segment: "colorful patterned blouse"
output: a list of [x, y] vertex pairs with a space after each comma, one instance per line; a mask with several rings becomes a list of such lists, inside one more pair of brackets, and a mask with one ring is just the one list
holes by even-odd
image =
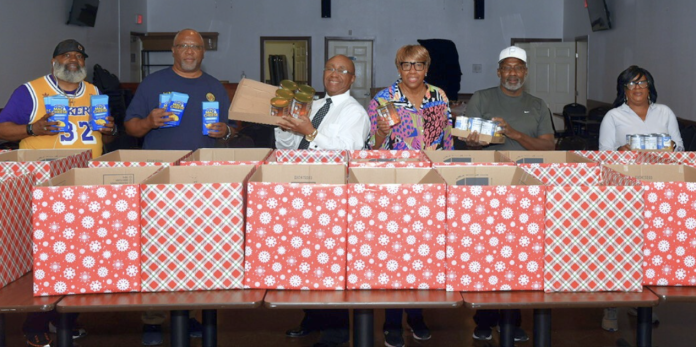
[[[424, 83], [427, 89], [420, 109], [416, 110], [414, 106], [401, 91], [399, 87], [400, 79], [391, 86], [381, 91], [371, 100], [368, 109], [371, 125], [370, 138], [367, 146], [372, 149], [411, 150], [453, 150], [453, 143], [451, 132], [452, 124], [448, 98], [440, 88]], [[375, 138], [377, 127], [378, 108], [390, 101], [394, 102], [401, 119], [401, 123], [393, 127], [389, 135], [379, 148], [374, 148]]]

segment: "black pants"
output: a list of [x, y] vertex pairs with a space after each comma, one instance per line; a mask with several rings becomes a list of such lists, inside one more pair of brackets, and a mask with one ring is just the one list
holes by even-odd
[[305, 317], [301, 323], [303, 327], [308, 330], [321, 330], [320, 342], [327, 344], [341, 344], [349, 341], [349, 311], [346, 309], [305, 309]]
[[385, 309], [385, 317], [384, 330], [398, 330], [402, 329], [402, 322], [403, 312], [406, 311], [407, 315], [407, 320], [417, 321], [419, 320], [423, 320], [422, 309]]
[[[500, 317], [500, 313], [499, 310], [477, 310], [474, 316], [474, 320], [478, 328], [491, 328], [498, 325]], [[521, 327], [521, 310], [519, 309], [512, 310], [513, 324], [517, 327]]]
[[[25, 334], [30, 333], [49, 333], [49, 328], [48, 326], [50, 321], [57, 326], [58, 317], [58, 313], [54, 310], [46, 312], [35, 312], [29, 313], [23, 325], [23, 331]], [[70, 327], [74, 327], [79, 313], [66, 313], [68, 319], [68, 323]]]

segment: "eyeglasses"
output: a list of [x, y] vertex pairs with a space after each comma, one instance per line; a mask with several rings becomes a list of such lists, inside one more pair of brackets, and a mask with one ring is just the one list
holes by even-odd
[[173, 46], [180, 50], [186, 50], [190, 48], [191, 49], [195, 51], [199, 51], [203, 49], [203, 46], [199, 45], [191, 44], [177, 44]]
[[513, 70], [518, 73], [522, 73], [523, 72], [528, 68], [524, 65], [517, 65], [511, 66], [509, 65], [499, 66], [499, 70], [505, 73], [509, 73], [513, 71]]
[[410, 71], [412, 66], [414, 67], [416, 71], [423, 71], [426, 65], [426, 62], [400, 62], [401, 69], [404, 71]]
[[649, 86], [649, 82], [646, 80], [642, 80], [644, 81], [632, 81], [625, 84], [625, 87], [630, 90], [632, 90], [636, 88], [637, 85], [640, 89], [644, 89], [648, 87]]
[[349, 74], [353, 74], [351, 71], [343, 69], [342, 70], [340, 69], [325, 67], [324, 70], [324, 72], [329, 73], [336, 72], [340, 74], [346, 75]]

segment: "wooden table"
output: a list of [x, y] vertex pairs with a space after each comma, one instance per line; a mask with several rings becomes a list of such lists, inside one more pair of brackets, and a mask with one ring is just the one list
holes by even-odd
[[541, 291], [480, 292], [461, 292], [465, 307], [476, 309], [502, 309], [500, 327], [501, 347], [515, 346], [513, 335], [514, 329], [511, 312], [512, 309], [534, 309], [534, 346], [551, 346], [551, 308], [584, 308], [607, 307], [638, 307], [637, 343], [639, 347], [646, 347], [651, 346], [652, 332], [651, 318], [652, 314], [652, 307], [658, 304], [659, 298], [648, 289], [641, 292], [621, 292], [559, 293], [545, 293]]
[[354, 317], [353, 328], [353, 346], [358, 347], [373, 346], [374, 336], [374, 309], [407, 308], [456, 308], [462, 306], [462, 299], [458, 292], [448, 292], [440, 290], [363, 290], [329, 291], [293, 291], [269, 290], [264, 300], [266, 308], [275, 309], [352, 309]]
[[33, 297], [33, 275], [29, 273], [15, 281], [0, 289], [0, 347], [6, 347], [5, 322], [5, 313], [47, 312], [53, 310], [57, 302], [61, 300], [62, 296], [38, 297]]
[[[188, 310], [203, 309], [203, 347], [217, 346], [217, 309], [248, 309], [260, 307], [265, 294], [265, 290], [220, 290], [218, 291], [136, 293], [94, 294], [67, 296], [57, 304], [57, 311], [61, 313], [87, 312], [164, 310], [170, 311], [171, 323], [171, 346], [181, 347], [189, 345]], [[58, 323], [58, 347], [72, 347], [72, 342], [70, 330], [65, 319], [60, 319]], [[66, 317], [62, 313], [61, 317]]]
[[646, 287], [660, 298], [660, 302], [696, 302], [696, 287], [683, 287], [651, 286]]

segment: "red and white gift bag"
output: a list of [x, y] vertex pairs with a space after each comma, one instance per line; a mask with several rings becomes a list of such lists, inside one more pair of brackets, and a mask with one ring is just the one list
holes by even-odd
[[298, 150], [276, 149], [268, 160], [279, 163], [346, 163], [348, 152], [344, 150]]
[[[348, 244], [347, 289], [445, 289], [445, 248], [446, 240], [445, 199], [446, 189], [443, 179], [432, 169], [416, 169], [356, 168], [351, 170], [351, 181], [349, 185], [348, 222]], [[389, 183], [369, 183], [373, 177], [396, 177]], [[400, 174], [410, 172], [404, 179], [399, 179]]]
[[87, 167], [87, 163], [91, 158], [91, 150], [75, 149], [37, 150], [21, 149], [0, 154], [0, 180], [25, 174], [30, 174], [34, 176], [34, 184], [38, 185], [52, 177], [59, 175], [73, 168], [82, 168]]
[[[316, 165], [308, 164], [289, 165], [262, 165], [251, 178], [247, 186], [247, 201], [244, 288], [312, 290], [345, 290], [346, 246], [346, 211], [347, 195], [345, 181], [345, 165], [331, 164]], [[303, 181], [307, 183], [290, 183]]]
[[161, 171], [142, 184], [142, 292], [235, 289], [242, 288], [244, 273], [244, 190], [245, 180], [254, 168], [249, 166], [226, 166], [222, 167], [170, 167]]
[[185, 150], [116, 150], [89, 161], [89, 168], [96, 167], [100, 168], [113, 167], [141, 167], [164, 166], [175, 166], [179, 165], [180, 161], [185, 160], [192, 152]]
[[33, 179], [31, 175], [22, 175], [0, 181], [0, 219], [0, 288], [19, 278], [31, 270], [33, 264], [31, 234], [31, 195]]
[[652, 152], [630, 151], [573, 151], [573, 153], [580, 155], [598, 163], [605, 164], [629, 164], [627, 165], [644, 163], [651, 164], [669, 164], [675, 161], [674, 159], [667, 156], [663, 156], [662, 153], [666, 154], [671, 152]]
[[547, 194], [546, 215], [545, 281], [544, 288], [546, 292], [607, 291], [642, 291], [643, 274], [642, 269], [643, 256], [641, 252], [643, 243], [643, 186], [558, 186], [548, 188]]
[[596, 163], [544, 163], [540, 164], [518, 164], [518, 166], [534, 176], [538, 178], [548, 185], [558, 186], [567, 185], [571, 186], [584, 185], [588, 185], [592, 186], [600, 184], [601, 171], [600, 164]]
[[349, 162], [349, 167], [397, 168], [427, 168], [432, 165], [426, 155], [422, 151], [416, 150], [354, 150], [350, 151]]
[[454, 150], [449, 150], [445, 151], [439, 150], [427, 150], [422, 152], [424, 152], [430, 162], [432, 167], [451, 166], [515, 166], [516, 164], [503, 156], [500, 152], [496, 151]]
[[263, 148], [202, 148], [195, 151], [189, 156], [179, 162], [179, 166], [209, 166], [232, 165], [261, 165], [268, 157], [271, 153], [271, 149]]

